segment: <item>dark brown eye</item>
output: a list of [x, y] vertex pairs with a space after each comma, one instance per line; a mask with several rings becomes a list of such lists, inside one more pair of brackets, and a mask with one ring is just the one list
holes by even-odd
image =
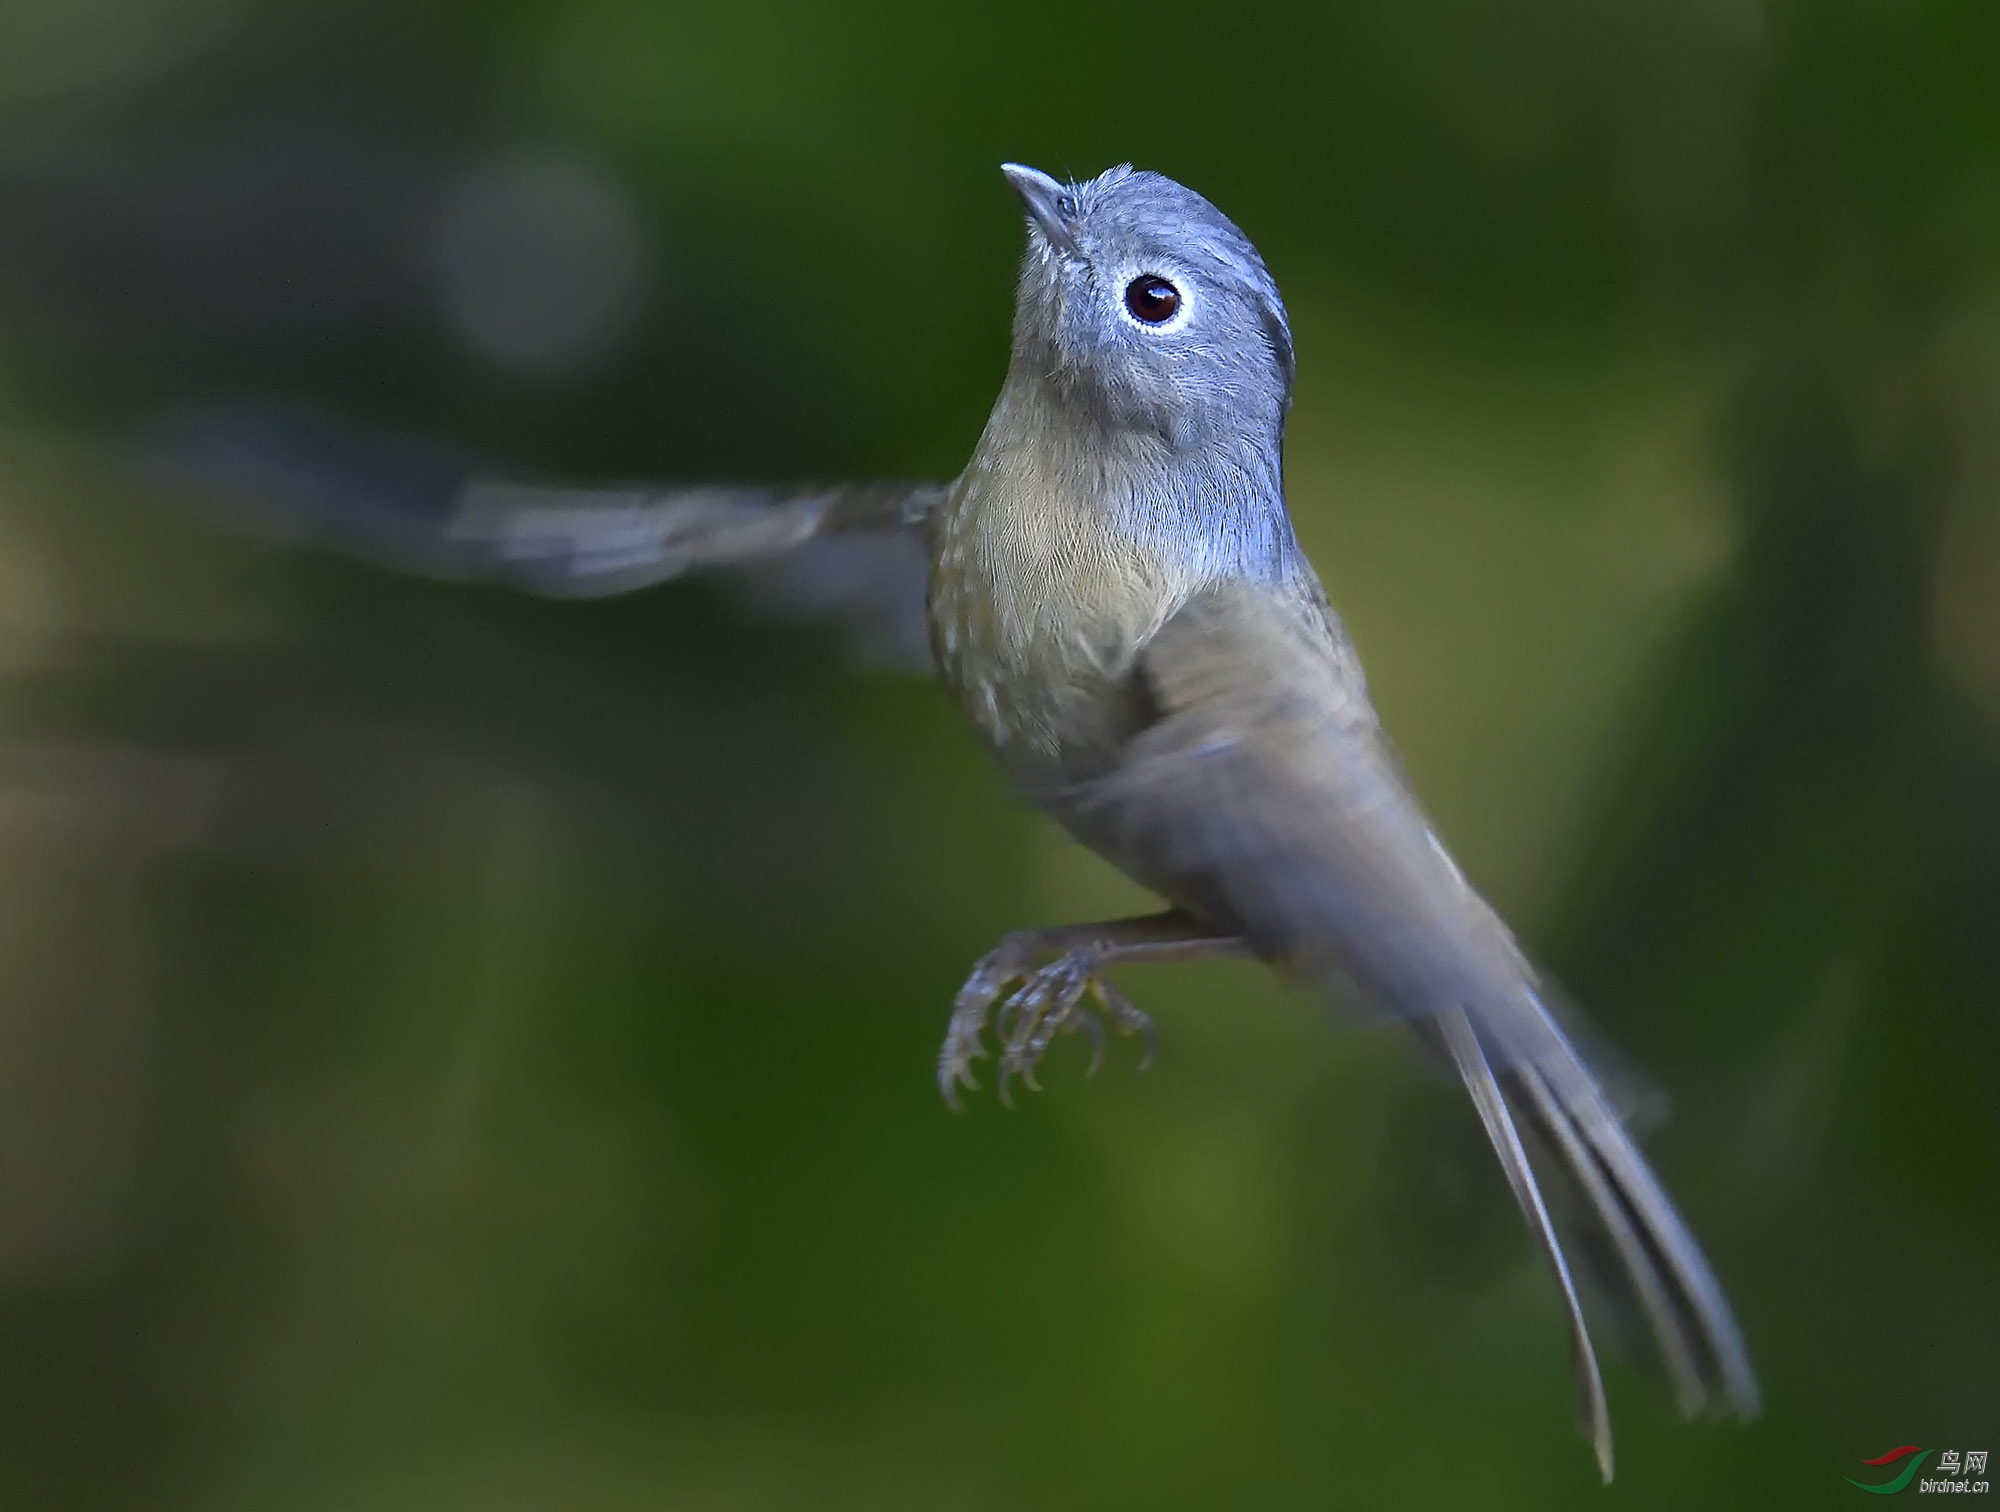
[[1174, 284], [1159, 275], [1143, 274], [1128, 284], [1125, 294], [1126, 307], [1136, 319], [1148, 324], [1161, 324], [1171, 319], [1181, 307], [1181, 296]]

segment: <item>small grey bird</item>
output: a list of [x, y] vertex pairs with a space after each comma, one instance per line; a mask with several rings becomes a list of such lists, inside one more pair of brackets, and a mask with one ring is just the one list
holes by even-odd
[[1080, 185], [1007, 164], [1028, 217], [1009, 372], [971, 461], [955, 481], [806, 490], [582, 491], [474, 483], [434, 511], [238, 418], [181, 427], [169, 450], [177, 466], [304, 529], [413, 568], [504, 577], [541, 591], [608, 594], [711, 567], [741, 571], [766, 600], [849, 617], [881, 658], [928, 653], [963, 712], [1023, 794], [1169, 906], [1147, 917], [1016, 932], [980, 961], [959, 993], [937, 1065], [940, 1090], [954, 1107], [995, 1027], [1001, 1096], [1065, 1033], [1153, 1032], [1151, 1021], [1106, 978], [1118, 965], [1237, 953], [1260, 957], [1331, 996], [1355, 993], [1409, 1024], [1462, 1078], [1566, 1307], [1582, 1424], [1608, 1481], [1613, 1447], [1603, 1388], [1571, 1273], [1515, 1118], [1522, 1117], [1617, 1257], [1685, 1411], [1757, 1412], [1759, 1395], [1737, 1326], [1711, 1269], [1504, 924], [1457, 870], [1412, 794], [1378, 723], [1355, 652], [1292, 532], [1280, 463], [1294, 374], [1293, 342], [1279, 293], [1252, 243], [1205, 199], [1161, 175], [1119, 167]]

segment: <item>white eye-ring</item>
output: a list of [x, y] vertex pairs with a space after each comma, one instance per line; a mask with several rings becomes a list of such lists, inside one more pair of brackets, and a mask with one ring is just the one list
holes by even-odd
[[1159, 334], [1176, 329], [1187, 320], [1188, 303], [1178, 283], [1164, 274], [1153, 272], [1141, 272], [1126, 283], [1122, 298], [1122, 310], [1132, 323], [1150, 334]]

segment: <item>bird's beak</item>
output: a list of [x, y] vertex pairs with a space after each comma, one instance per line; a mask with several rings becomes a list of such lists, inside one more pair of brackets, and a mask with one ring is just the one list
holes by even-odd
[[1070, 190], [1058, 180], [1039, 170], [1021, 164], [1007, 163], [1002, 165], [1002, 171], [1020, 199], [1028, 215], [1052, 246], [1069, 257], [1082, 257], [1071, 224]]

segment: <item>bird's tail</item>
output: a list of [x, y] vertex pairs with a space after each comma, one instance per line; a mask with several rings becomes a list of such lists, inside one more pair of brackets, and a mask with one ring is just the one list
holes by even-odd
[[1549, 1026], [1543, 1052], [1528, 1060], [1515, 1056], [1497, 1071], [1471, 1015], [1458, 1008], [1437, 1016], [1437, 1035], [1468, 1089], [1526, 1221], [1554, 1274], [1568, 1315], [1581, 1429], [1591, 1441], [1606, 1481], [1613, 1471], [1612, 1435], [1602, 1383], [1572, 1271], [1515, 1119], [1524, 1116], [1573, 1188], [1614, 1253], [1657, 1346], [1684, 1413], [1757, 1414], [1760, 1396], [1739, 1329], [1707, 1260], [1588, 1067], [1536, 1001]]

